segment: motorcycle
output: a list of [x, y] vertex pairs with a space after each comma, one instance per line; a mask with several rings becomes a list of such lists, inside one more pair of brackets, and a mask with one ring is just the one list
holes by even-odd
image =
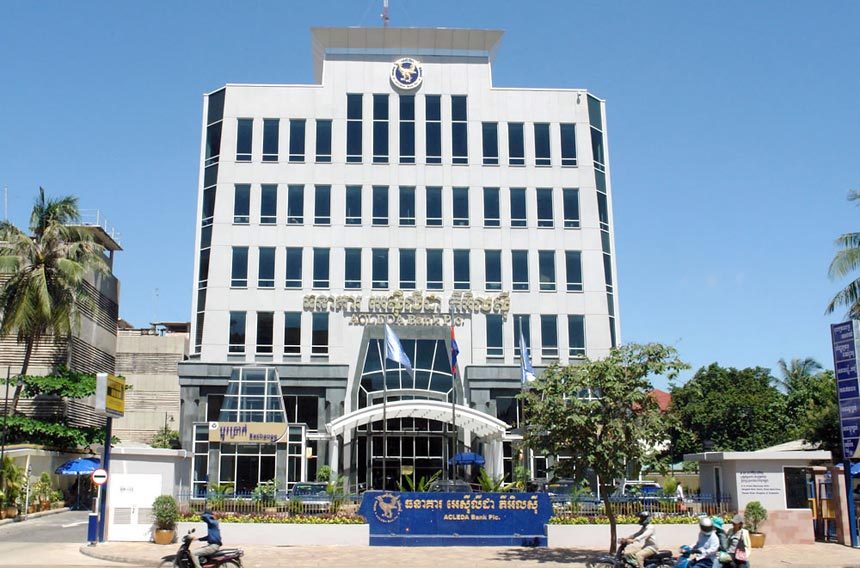
[[[220, 567], [229, 568], [241, 568], [242, 565], [241, 558], [244, 554], [243, 550], [232, 548], [222, 548], [211, 555], [200, 558], [201, 564], [204, 568], [216, 568]], [[196, 529], [192, 529], [187, 534], [182, 537], [182, 543], [179, 549], [175, 555], [169, 555], [162, 558], [162, 566], [172, 564], [172, 568], [194, 568], [194, 564], [191, 556], [190, 544], [195, 539], [192, 535]]]
[[[615, 554], [616, 555], [604, 555], [592, 564], [595, 568], [628, 568], [636, 566], [635, 562], [627, 559], [624, 554], [627, 544], [622, 538]], [[671, 567], [675, 567], [675, 560], [671, 551], [667, 550], [660, 550], [655, 554], [645, 559], [645, 568]]]

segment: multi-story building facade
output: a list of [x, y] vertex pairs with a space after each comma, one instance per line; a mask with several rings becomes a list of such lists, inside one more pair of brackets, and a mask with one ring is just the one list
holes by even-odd
[[[353, 487], [395, 487], [402, 475], [426, 476], [445, 468], [452, 453], [466, 449], [483, 454], [490, 474], [512, 476], [520, 415], [516, 397], [521, 387], [519, 335], [523, 335], [536, 368], [605, 355], [619, 336], [610, 182], [603, 101], [581, 89], [494, 88], [490, 68], [503, 32], [481, 29], [313, 29], [315, 83], [307, 85], [228, 85], [204, 97], [190, 361], [180, 364], [183, 445], [194, 450], [195, 489], [203, 490], [207, 483], [232, 482], [240, 492], [273, 477], [284, 487], [311, 478], [322, 463], [345, 475]], [[382, 356], [383, 323], [394, 328], [415, 368], [412, 374]], [[529, 456], [533, 477], [545, 476], [546, 458]], [[456, 371], [450, 363], [452, 336], [460, 347]]]

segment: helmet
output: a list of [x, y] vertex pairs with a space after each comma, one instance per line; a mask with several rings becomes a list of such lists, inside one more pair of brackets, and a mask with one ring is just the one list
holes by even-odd
[[638, 524], [644, 526], [650, 523], [652, 519], [650, 512], [644, 511], [637, 514]]
[[699, 520], [699, 525], [700, 529], [704, 532], [711, 532], [714, 527], [713, 523], [711, 519], [707, 517], [704, 517]]
[[715, 516], [710, 518], [715, 528], [719, 530], [723, 530], [724, 522], [722, 518], [718, 516]]

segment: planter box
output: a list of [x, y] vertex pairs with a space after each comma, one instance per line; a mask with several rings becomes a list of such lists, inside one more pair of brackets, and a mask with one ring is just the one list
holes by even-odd
[[[608, 551], [610, 543], [610, 525], [559, 525], [547, 524], [548, 548], [575, 548]], [[675, 553], [681, 545], [686, 544], [690, 545], [695, 543], [698, 535], [698, 526], [694, 524], [688, 525], [663, 525], [655, 524], [656, 540], [660, 549], [671, 550]], [[639, 529], [639, 525], [619, 524], [617, 528], [617, 537], [625, 537], [633, 534]]]
[[[220, 527], [223, 541], [227, 547], [246, 545], [294, 546], [303, 545], [334, 545], [369, 546], [369, 524], [347, 525], [327, 525], [272, 523], [221, 523]], [[206, 534], [206, 527], [204, 523], [179, 522], [177, 528], [177, 533], [180, 537], [193, 528], [197, 529], [195, 535], [202, 536]]]

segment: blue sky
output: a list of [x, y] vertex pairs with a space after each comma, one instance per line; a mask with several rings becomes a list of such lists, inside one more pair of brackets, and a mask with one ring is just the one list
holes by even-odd
[[[860, 73], [859, 3], [853, 2], [533, 2], [392, 0], [392, 25], [502, 28], [506, 33], [493, 70], [496, 86], [585, 87], [607, 101], [610, 162], [612, 167], [623, 340], [670, 342], [695, 367], [715, 361], [731, 366], [774, 366], [780, 357], [811, 356], [831, 367], [826, 303], [839, 286], [825, 275], [837, 234], [858, 228], [858, 210], [844, 199], [849, 189], [860, 188]], [[22, 224], [40, 184], [53, 195], [78, 194], [83, 208], [100, 208], [123, 235], [116, 270], [122, 281], [121, 316], [139, 326], [158, 319], [187, 320], [190, 316], [191, 278], [202, 94], [228, 82], [297, 83], [311, 82], [310, 26], [378, 26], [381, 0], [290, 2], [35, 2], [6, 0], [0, 24], [0, 186], [8, 186], [10, 219]]]

